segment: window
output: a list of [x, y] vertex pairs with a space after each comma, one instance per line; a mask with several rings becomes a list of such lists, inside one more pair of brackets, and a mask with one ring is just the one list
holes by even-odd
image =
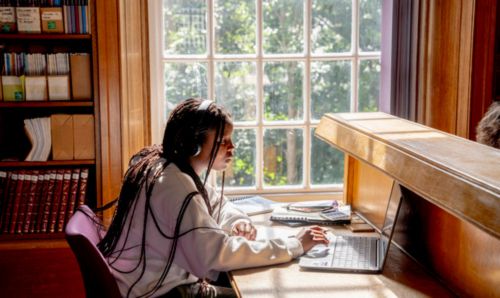
[[222, 1], [164, 0], [150, 2], [151, 61], [153, 85], [153, 98], [159, 98], [153, 104], [153, 140], [160, 143], [167, 116], [172, 108], [183, 99], [196, 96], [214, 99], [231, 111], [235, 125], [233, 140], [237, 147], [236, 156], [230, 169], [226, 170], [226, 190], [241, 192], [314, 192], [339, 190], [343, 180], [343, 154], [313, 136], [322, 114], [332, 112], [377, 111], [380, 84], [381, 0], [228, 0]]

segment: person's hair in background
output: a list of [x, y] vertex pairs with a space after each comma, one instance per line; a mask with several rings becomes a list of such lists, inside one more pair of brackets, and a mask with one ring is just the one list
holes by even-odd
[[476, 129], [476, 140], [480, 143], [500, 149], [500, 102], [497, 101], [492, 103], [490, 107], [479, 123]]

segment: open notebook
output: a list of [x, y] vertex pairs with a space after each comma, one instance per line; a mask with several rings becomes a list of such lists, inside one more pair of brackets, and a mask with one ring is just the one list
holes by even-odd
[[317, 245], [299, 259], [299, 266], [303, 268], [349, 272], [355, 272], [376, 273], [381, 271], [384, 265], [399, 210], [401, 203], [401, 191], [398, 183], [394, 183], [392, 189], [386, 211], [384, 223], [381, 231], [377, 231], [378, 236], [352, 236], [334, 235], [330, 237], [330, 243], [327, 245]]

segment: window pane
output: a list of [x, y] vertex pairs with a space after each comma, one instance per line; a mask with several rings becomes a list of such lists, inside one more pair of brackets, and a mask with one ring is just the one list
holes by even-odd
[[227, 108], [231, 113], [234, 121], [248, 121], [255, 120], [256, 110], [256, 68], [254, 63], [248, 62], [222, 62], [216, 64], [216, 100]]
[[215, 49], [217, 53], [228, 54], [251, 54], [256, 52], [255, 48], [256, 34], [256, 21], [255, 0], [226, 0], [222, 1], [216, 1], [215, 6]]
[[[255, 186], [255, 176], [256, 154], [255, 150], [256, 146], [256, 136], [255, 129], [235, 129], [232, 138], [236, 148], [234, 152], [235, 154], [232, 164], [226, 170], [225, 185], [234, 187], [243, 186]], [[222, 185], [221, 177], [219, 174], [217, 184]]]
[[330, 184], [338, 184], [343, 183], [344, 163], [344, 154], [330, 145], [314, 136], [314, 131], [312, 131], [311, 164], [311, 180], [313, 185]]
[[268, 0], [263, 2], [263, 49], [265, 53], [303, 53], [303, 12], [304, 8], [303, 0]]
[[351, 22], [352, 16], [352, 0], [318, 0], [313, 1], [312, 22], [312, 51], [315, 53], [326, 53], [347, 52], [351, 52], [351, 30], [352, 26]]
[[323, 114], [337, 112], [350, 112], [350, 93], [351, 83], [350, 79], [351, 73], [351, 61], [334, 61], [332, 62], [312, 62], [311, 67], [311, 111], [313, 119], [320, 119]]
[[165, 50], [166, 54], [202, 54], [206, 53], [207, 11], [205, 0], [164, 0], [163, 4], [164, 24], [164, 29]]
[[173, 109], [178, 103], [185, 99], [192, 97], [198, 97], [207, 98], [207, 63], [166, 63], [164, 73], [165, 85], [165, 98], [167, 102], [166, 108], [168, 112]]
[[361, 60], [359, 66], [359, 78], [358, 111], [366, 112], [378, 110], [378, 106], [380, 86], [380, 64], [379, 60]]
[[362, 51], [380, 51], [381, 45], [381, 11], [382, 9], [381, 0], [360, 0], [360, 10], [359, 17], [360, 21], [359, 38], [359, 46]]
[[282, 62], [278, 63], [265, 63], [264, 68], [264, 86], [265, 114], [264, 116], [265, 120], [294, 120], [303, 118], [303, 69], [304, 67], [302, 62]]
[[269, 186], [288, 185], [295, 185], [302, 184], [303, 179], [302, 175], [303, 163], [303, 132], [299, 129], [266, 129], [264, 133], [264, 183]]

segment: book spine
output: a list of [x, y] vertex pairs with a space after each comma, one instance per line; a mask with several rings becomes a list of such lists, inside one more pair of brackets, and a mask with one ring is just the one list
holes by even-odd
[[56, 178], [53, 195], [52, 202], [52, 206], [50, 214], [48, 228], [48, 232], [53, 233], [56, 231], [56, 224], [58, 216], [60, 204], [60, 202], [62, 195], [62, 187], [63, 183], [64, 171], [63, 169], [58, 169], [60, 170], [57, 170]]
[[21, 233], [23, 228], [24, 223], [28, 204], [29, 195], [31, 184], [32, 172], [29, 170], [27, 170], [24, 175], [23, 187], [22, 188], [21, 193], [21, 197], [19, 201], [19, 204], [17, 220], [15, 223], [15, 233]]
[[30, 229], [30, 224], [31, 224], [34, 207], [34, 202], [36, 193], [36, 189], [39, 182], [38, 180], [39, 176], [39, 171], [37, 170], [33, 170], [31, 174], [31, 182], [29, 190], [25, 215], [25, 217], [21, 231], [23, 233], [28, 233]]
[[75, 207], [78, 193], [78, 186], [80, 178], [80, 168], [74, 168], [72, 174], [70, 189], [70, 194], [68, 202], [67, 212], [65, 220], [65, 225], [69, 220], [74, 212]]
[[0, 233], [3, 231], [6, 214], [9, 206], [9, 200], [10, 188], [13, 182], [12, 183], [12, 178], [13, 172], [8, 171], [7, 174], [3, 196], [0, 199], [2, 199], [3, 203], [2, 204], [2, 209], [0, 215]]
[[4, 199], [6, 191], [7, 183], [7, 176], [8, 176], [6, 171], [0, 171], [0, 224], [1, 226], [1, 221], [3, 210], [5, 206], [5, 199]]
[[56, 171], [51, 169], [50, 174], [49, 183], [48, 183], [45, 201], [43, 209], [42, 217], [41, 221], [40, 232], [45, 233], [48, 231], [49, 220], [50, 218], [50, 213], [52, 205], [52, 199], [54, 191], [54, 187], [56, 179]]
[[8, 192], [6, 206], [4, 214], [2, 221], [2, 232], [4, 233], [8, 233], [9, 231], [10, 222], [15, 194], [18, 182], [18, 171], [14, 171], [12, 174]]
[[37, 233], [41, 232], [42, 225], [44, 214], [45, 207], [48, 195], [48, 188], [50, 180], [50, 176], [51, 170], [46, 170], [44, 174], [43, 183], [41, 187], [39, 201], [39, 205], [38, 214], [35, 225], [34, 226], [34, 232]]
[[24, 170], [20, 170], [20, 172], [18, 175], [18, 181], [17, 186], [15, 191], [14, 200], [12, 206], [12, 211], [11, 213], [9, 233], [13, 234], [14, 233], [16, 228], [17, 220], [19, 213], [19, 209], [21, 202], [24, 181], [25, 177], [25, 173]]
[[32, 219], [30, 224], [29, 231], [31, 233], [35, 233], [36, 231], [36, 226], [38, 222], [39, 215], [41, 202], [42, 198], [42, 189], [45, 182], [44, 177], [45, 179], [45, 171], [41, 170], [39, 174], [35, 190], [35, 195], [33, 203], [33, 212], [31, 217]]
[[89, 172], [88, 168], [83, 168], [80, 173], [80, 180], [78, 192], [77, 206], [84, 205], [86, 200], [86, 192], [88, 176], [88, 172]]
[[65, 169], [64, 172], [63, 176], [62, 189], [62, 193], [60, 203], [59, 211], [57, 215], [57, 219], [55, 231], [58, 232], [62, 232], [63, 230], [68, 202], [69, 198], [70, 185], [71, 179], [71, 169]]

